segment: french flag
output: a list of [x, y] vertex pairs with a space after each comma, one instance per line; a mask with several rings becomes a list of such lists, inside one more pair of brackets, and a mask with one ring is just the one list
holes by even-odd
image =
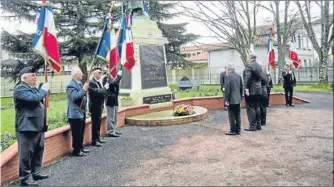
[[269, 35], [268, 38], [267, 54], [268, 58], [268, 62], [270, 66], [274, 69], [276, 68], [275, 58], [275, 54], [272, 43], [271, 39], [271, 35]]
[[288, 56], [292, 61], [293, 62], [292, 64], [294, 65], [295, 69], [298, 69], [300, 65], [301, 60], [299, 58], [297, 53], [295, 49], [295, 44], [296, 40], [295, 37], [295, 33], [292, 33], [291, 36], [291, 41], [290, 48]]
[[116, 69], [118, 61], [120, 60], [117, 45], [117, 41], [115, 32], [113, 28], [111, 28], [112, 24], [111, 21], [111, 17], [110, 17], [106, 19], [105, 24], [103, 30], [102, 37], [101, 37], [97, 48], [96, 55], [102, 59], [108, 62], [109, 62], [109, 68], [111, 75], [115, 78], [117, 75], [117, 69]]
[[47, 5], [45, 0], [44, 0], [43, 5], [40, 10], [40, 14], [39, 12], [36, 17], [37, 27], [37, 31], [34, 36], [33, 43], [33, 50], [48, 60], [48, 62], [53, 69], [57, 72], [61, 72], [61, 60], [58, 43], [56, 35], [56, 29], [54, 21], [53, 13], [51, 5]]
[[128, 71], [131, 71], [132, 69], [135, 65], [136, 61], [134, 55], [134, 45], [132, 33], [130, 25], [131, 25], [132, 21], [132, 15], [130, 16], [123, 17], [121, 25], [121, 27], [119, 35], [119, 40], [118, 45], [119, 55], [121, 58], [121, 62]]

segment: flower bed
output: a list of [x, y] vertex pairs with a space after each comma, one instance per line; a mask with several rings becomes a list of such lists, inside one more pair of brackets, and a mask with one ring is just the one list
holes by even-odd
[[193, 106], [186, 104], [183, 104], [179, 105], [176, 107], [175, 108], [173, 111], [173, 115], [176, 116], [185, 116], [195, 114], [195, 112]]

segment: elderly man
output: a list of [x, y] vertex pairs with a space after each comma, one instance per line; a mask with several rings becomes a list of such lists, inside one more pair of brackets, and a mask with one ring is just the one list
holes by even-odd
[[283, 83], [283, 87], [285, 91], [285, 96], [286, 104], [287, 108], [289, 106], [294, 106], [294, 104], [292, 102], [293, 93], [293, 89], [296, 85], [296, 80], [294, 72], [292, 71], [291, 70], [290, 64], [286, 63], [285, 67], [285, 71], [282, 72], [282, 76], [284, 80]]
[[72, 137], [73, 156], [86, 156], [89, 151], [83, 148], [83, 143], [85, 126], [86, 114], [86, 101], [87, 103], [86, 95], [89, 85], [88, 83], [82, 84], [81, 82], [83, 74], [79, 68], [74, 68], [71, 73], [72, 79], [67, 86], [66, 90], [68, 101], [68, 107], [67, 114], [69, 121], [71, 127]]
[[110, 137], [118, 137], [122, 134], [120, 132], [116, 131], [117, 123], [118, 102], [119, 86], [122, 75], [122, 65], [120, 69], [121, 70], [119, 70], [115, 79], [112, 78], [109, 74], [105, 77], [103, 79], [103, 84], [107, 91], [105, 103], [107, 107], [107, 136]]
[[260, 101], [262, 93], [261, 79], [261, 75], [262, 71], [261, 67], [256, 61], [256, 55], [252, 54], [250, 55], [249, 56], [249, 63], [245, 65], [244, 76], [245, 92], [247, 108], [247, 114], [249, 122], [249, 127], [244, 130], [248, 131], [252, 131], [261, 130], [261, 126], [260, 105]]
[[220, 77], [220, 81], [221, 89], [223, 93], [223, 97], [224, 101], [223, 100], [224, 104], [224, 109], [227, 110], [227, 107], [225, 99], [225, 85], [227, 78], [228, 75], [227, 66], [225, 66], [225, 71], [221, 72]]
[[101, 139], [100, 136], [101, 121], [101, 117], [103, 109], [104, 100], [106, 92], [106, 89], [101, 85], [100, 80], [102, 76], [102, 69], [100, 68], [95, 68], [93, 71], [93, 77], [89, 82], [89, 86], [88, 90], [89, 94], [89, 110], [91, 114], [92, 124], [92, 129], [91, 127], [92, 133], [92, 145], [95, 146], [100, 147], [103, 145], [100, 143], [105, 143], [106, 141]]
[[31, 66], [23, 68], [20, 72], [21, 82], [14, 88], [14, 102], [16, 115], [15, 118], [15, 123], [16, 135], [18, 143], [19, 163], [19, 176], [21, 180], [21, 185], [26, 186], [38, 186], [37, 180], [47, 179], [49, 176], [40, 174], [40, 172], [44, 150], [44, 132], [46, 131], [45, 116], [45, 108], [43, 104], [43, 99], [46, 97], [49, 87], [47, 83], [43, 84], [39, 90], [36, 86], [36, 78], [35, 69]]
[[241, 76], [236, 73], [235, 73], [233, 64], [229, 64], [227, 70], [229, 78], [227, 80], [225, 84], [225, 100], [226, 104], [228, 107], [228, 113], [230, 125], [230, 131], [224, 134], [229, 135], [240, 135], [241, 125], [240, 108], [240, 104], [242, 99], [243, 89], [242, 80]]

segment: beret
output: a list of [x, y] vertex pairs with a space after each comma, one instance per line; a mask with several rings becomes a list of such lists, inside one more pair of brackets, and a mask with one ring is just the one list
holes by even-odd
[[25, 68], [21, 69], [19, 73], [21, 77], [23, 74], [30, 73], [36, 73], [36, 71], [37, 71], [35, 67], [31, 66], [27, 66], [29, 67], [23, 67]]

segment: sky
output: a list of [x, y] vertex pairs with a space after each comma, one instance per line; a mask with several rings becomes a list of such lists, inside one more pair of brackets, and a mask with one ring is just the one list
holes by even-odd
[[[215, 43], [219, 42], [215, 34], [203, 24], [199, 22], [195, 21], [188, 17], [183, 15], [181, 15], [165, 22], [167, 23], [189, 23], [186, 27], [187, 33], [191, 33], [196, 34], [202, 36], [193, 43], [187, 45], [192, 45], [196, 44], [197, 45], [207, 43]], [[0, 33], [3, 29], [11, 33], [15, 33], [18, 30], [28, 33], [34, 33], [36, 29], [36, 25], [32, 22], [28, 22], [24, 20], [18, 20], [12, 21], [5, 20], [2, 16], [0, 19]], [[257, 25], [266, 24], [269, 22], [267, 21], [273, 19], [272, 13], [263, 9], [257, 14]], [[182, 2], [178, 1], [186, 7], [195, 8], [197, 7], [193, 1], [184, 1]], [[319, 9], [313, 8], [312, 10], [314, 15], [319, 15], [320, 11]], [[182, 11], [182, 8], [180, 6], [176, 6], [176, 11]], [[291, 7], [296, 10], [296, 5], [293, 3], [291, 3]], [[270, 3], [268, 2], [263, 2], [263, 4]], [[283, 11], [283, 5], [280, 11]], [[178, 3], [178, 2], [174, 2], [174, 3]], [[1, 14], [4, 16], [5, 14]], [[283, 3], [285, 2], [280, 2]]]

